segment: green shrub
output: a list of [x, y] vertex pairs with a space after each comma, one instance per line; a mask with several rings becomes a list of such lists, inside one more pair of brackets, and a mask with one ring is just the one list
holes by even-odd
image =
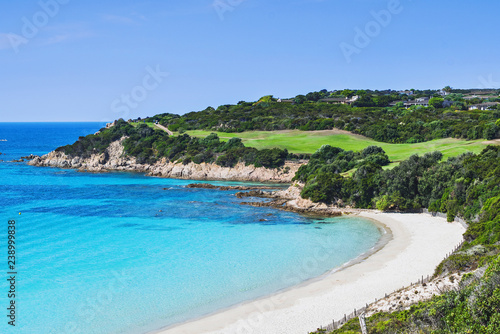
[[[215, 162], [223, 167], [233, 167], [240, 161], [247, 164], [252, 164], [258, 167], [275, 168], [283, 166], [289, 154], [287, 150], [275, 149], [259, 150], [245, 147], [240, 138], [233, 138], [226, 142], [221, 142], [216, 134], [212, 134], [204, 138], [195, 138], [184, 134], [169, 137], [163, 130], [155, 130], [143, 123], [139, 124], [135, 127], [120, 119], [116, 125], [108, 129], [101, 129], [101, 133], [84, 137], [80, 137], [78, 141], [73, 144], [58, 148], [57, 151], [61, 151], [71, 156], [89, 157], [93, 154], [99, 154], [105, 152], [110, 143], [124, 137], [128, 137], [123, 143], [126, 154], [136, 157], [138, 163], [147, 163], [151, 164], [163, 158], [185, 164], [192, 162], [199, 164], [204, 162], [209, 163]], [[171, 130], [177, 129], [174, 125]]]

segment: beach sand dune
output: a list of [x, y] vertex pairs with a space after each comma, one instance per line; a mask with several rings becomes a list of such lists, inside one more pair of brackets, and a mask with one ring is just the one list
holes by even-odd
[[304, 334], [331, 323], [333, 319], [338, 320], [347, 314], [385, 296], [385, 295], [416, 281], [423, 276], [432, 275], [436, 267], [450, 251], [462, 241], [462, 235], [466, 229], [458, 223], [447, 223], [445, 219], [423, 214], [382, 213], [374, 211], [358, 213], [359, 215], [376, 221], [384, 225], [392, 236], [385, 246], [360, 262], [301, 285], [255, 301], [250, 301], [208, 316], [156, 332], [164, 334], [220, 333], [255, 334]]

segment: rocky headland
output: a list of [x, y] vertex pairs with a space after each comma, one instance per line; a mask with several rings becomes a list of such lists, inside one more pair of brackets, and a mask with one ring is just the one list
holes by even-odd
[[[128, 171], [144, 173], [149, 176], [195, 180], [213, 180], [259, 182], [286, 183], [291, 183], [296, 172], [302, 164], [293, 162], [286, 162], [282, 168], [272, 169], [239, 163], [232, 168], [206, 163], [196, 164], [192, 162], [185, 164], [168, 161], [164, 158], [154, 164], [138, 163], [135, 157], [125, 154], [123, 145], [124, 137], [119, 140], [111, 143], [104, 153], [93, 154], [88, 157], [71, 156], [59, 151], [54, 151], [42, 156], [29, 156], [28, 165], [75, 169], [86, 172]], [[189, 184], [187, 188], [203, 188], [219, 190], [241, 190], [235, 194], [238, 198], [249, 198], [253, 197], [268, 198], [270, 201], [243, 201], [242, 205], [265, 206], [306, 214], [312, 214], [326, 216], [335, 216], [358, 212], [360, 210], [317, 203], [301, 198], [300, 194], [304, 184], [294, 183], [287, 188], [274, 191], [268, 191], [277, 188], [270, 186], [217, 186], [206, 184]]]
[[286, 162], [284, 166], [276, 169], [272, 169], [239, 163], [232, 167], [223, 167], [213, 163], [206, 163], [196, 164], [192, 162], [185, 164], [169, 161], [165, 158], [153, 164], [142, 164], [137, 162], [136, 158], [125, 154], [123, 145], [124, 137], [119, 140], [111, 143], [107, 149], [102, 154], [93, 154], [88, 157], [70, 156], [58, 151], [54, 151], [42, 156], [35, 156], [27, 163], [34, 166], [44, 166], [77, 169], [81, 171], [92, 172], [121, 171], [129, 171], [145, 173], [150, 176], [198, 180], [215, 180], [261, 182], [290, 183], [296, 172], [302, 164], [291, 162]]

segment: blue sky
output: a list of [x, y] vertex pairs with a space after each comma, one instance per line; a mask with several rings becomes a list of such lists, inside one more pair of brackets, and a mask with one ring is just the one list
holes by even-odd
[[276, 97], [287, 97], [322, 89], [378, 89], [441, 88], [447, 85], [460, 88], [483, 87], [500, 87], [500, 68], [497, 57], [500, 53], [498, 14], [500, 10], [500, 2], [493, 0], [459, 2], [446, 0], [352, 0], [346, 1], [324, 0], [215, 0], [150, 1], [70, 0], [12, 1], [0, 0], [0, 121], [98, 121], [149, 116], [166, 111], [179, 114], [243, 100], [251, 101], [272, 93]]

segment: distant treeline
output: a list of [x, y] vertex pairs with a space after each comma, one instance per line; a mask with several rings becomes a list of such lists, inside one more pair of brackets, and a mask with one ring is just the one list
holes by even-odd
[[191, 137], [185, 134], [178, 136], [169, 136], [163, 131], [153, 129], [145, 124], [140, 124], [133, 126], [122, 120], [118, 120], [115, 126], [105, 129], [101, 129], [99, 133], [81, 137], [74, 144], [61, 147], [55, 150], [63, 152], [71, 156], [89, 157], [93, 154], [99, 154], [104, 153], [111, 142], [118, 140], [124, 136], [129, 137], [123, 141], [125, 153], [136, 158], [138, 163], [153, 163], [163, 158], [169, 161], [181, 162], [185, 164], [192, 162], [199, 164], [203, 162], [216, 164], [226, 167], [232, 167], [241, 161], [247, 165], [251, 164], [257, 167], [276, 168], [283, 166], [286, 159], [299, 159], [308, 158], [307, 154], [298, 156], [278, 148], [258, 150], [254, 148], [245, 147], [240, 138], [233, 138], [226, 142], [220, 141], [216, 134], [212, 134], [204, 138]]
[[161, 114], [145, 119], [149, 121], [156, 121], [174, 131], [196, 130], [200, 129], [212, 131], [233, 132], [239, 132], [255, 130], [263, 130], [270, 131], [274, 130], [297, 129], [308, 131], [313, 130], [340, 129], [363, 135], [381, 142], [396, 143], [414, 143], [449, 137], [468, 139], [491, 139], [500, 138], [500, 110], [485, 110], [463, 111], [452, 108], [414, 107], [407, 109], [400, 107], [359, 107], [341, 104], [331, 104], [310, 101], [305, 103], [298, 104], [274, 102], [257, 103], [241, 102], [236, 105], [222, 105], [216, 109], [209, 107], [202, 111], [188, 113], [182, 116], [171, 114]]

